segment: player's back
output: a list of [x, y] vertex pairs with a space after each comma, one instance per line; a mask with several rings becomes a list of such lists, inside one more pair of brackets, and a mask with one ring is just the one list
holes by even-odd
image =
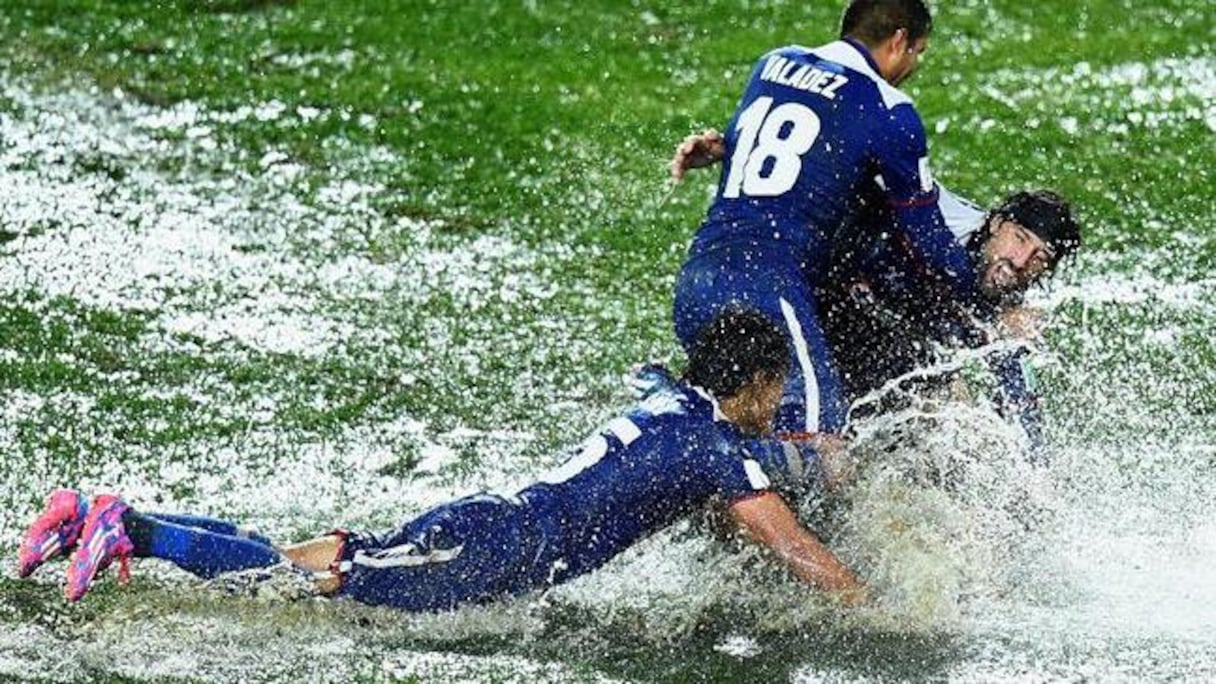
[[564, 465], [519, 493], [519, 497], [534, 513], [546, 535], [546, 547], [537, 567], [550, 573], [549, 581], [558, 582], [596, 568], [638, 540], [662, 528], [715, 497], [731, 500], [741, 494], [765, 489], [770, 483], [757, 463], [747, 461], [741, 447], [743, 437], [733, 425], [720, 417], [710, 397], [682, 384], [672, 390], [655, 393], [624, 416], [609, 422], [605, 429], [587, 439]]
[[856, 191], [879, 173], [875, 147], [882, 144], [906, 118], [919, 127], [919, 119], [906, 96], [882, 80], [868, 55], [854, 43], [839, 41], [818, 48], [786, 47], [765, 55], [757, 64], [725, 136], [726, 153], [717, 195], [707, 218], [693, 242], [692, 255], [725, 243], [770, 245], [798, 257], [812, 273], [822, 273], [835, 234], [853, 205]]

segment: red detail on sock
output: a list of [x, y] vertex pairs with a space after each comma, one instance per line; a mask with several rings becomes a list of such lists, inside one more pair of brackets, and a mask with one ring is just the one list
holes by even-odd
[[129, 583], [130, 579], [130, 556], [126, 555], [121, 555], [117, 557], [119, 562], [118, 580], [121, 585], [125, 585]]
[[783, 432], [775, 435], [778, 440], [794, 442], [808, 442], [823, 434], [824, 433], [804, 432]]

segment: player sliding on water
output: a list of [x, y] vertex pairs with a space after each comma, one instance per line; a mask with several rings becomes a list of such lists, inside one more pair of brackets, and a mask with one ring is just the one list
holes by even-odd
[[790, 353], [783, 334], [762, 315], [730, 308], [704, 326], [690, 350], [684, 380], [652, 392], [644, 401], [588, 438], [563, 466], [513, 495], [476, 494], [433, 508], [390, 534], [376, 535], [339, 531], [302, 544], [278, 548], [262, 537], [241, 533], [235, 524], [207, 518], [140, 513], [114, 495], [99, 495], [89, 504], [72, 490], [57, 490], [25, 535], [19, 553], [19, 575], [27, 576], [52, 557], [70, 553], [65, 595], [74, 602], [84, 596], [100, 572], [118, 559], [125, 574], [129, 557], [163, 558], [200, 577], [279, 565], [285, 559], [313, 576], [317, 592], [412, 611], [439, 611], [540, 590], [594, 570], [636, 542], [687, 515], [720, 504], [741, 533], [772, 551], [797, 577], [850, 603], [864, 600], [865, 590], [856, 576], [804, 526], [774, 488], [774, 481], [820, 464], [788, 459], [805, 456], [767, 438], [783, 389]]

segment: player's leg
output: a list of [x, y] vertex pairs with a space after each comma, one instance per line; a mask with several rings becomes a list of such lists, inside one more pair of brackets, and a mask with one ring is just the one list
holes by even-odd
[[342, 583], [336, 594], [365, 603], [418, 612], [449, 610], [467, 603], [480, 603], [542, 587], [545, 579], [536, 577], [532, 566], [541, 548], [543, 537], [521, 506], [495, 495], [478, 494], [437, 507], [406, 524], [400, 531], [384, 539], [355, 534], [347, 535], [339, 555], [338, 568]]
[[[59, 489], [49, 495], [44, 509], [29, 527], [23, 536], [18, 556], [18, 576], [26, 577], [47, 561], [59, 555], [66, 555], [74, 551], [89, 510], [88, 500], [75, 490]], [[230, 522], [202, 516], [156, 513], [150, 513], [146, 517], [174, 525], [158, 531], [154, 527], [148, 535], [156, 538], [147, 546], [160, 546], [159, 538], [184, 538], [179, 527], [198, 528], [212, 533], [249, 539], [268, 547], [273, 546], [267, 538]]]
[[223, 533], [191, 525], [183, 525], [170, 522], [160, 515], [143, 515], [129, 508], [122, 516], [122, 522], [133, 547], [134, 557], [149, 557], [167, 560], [197, 576], [208, 579], [222, 573], [270, 566], [282, 561], [282, 556], [267, 540], [227, 532], [239, 529], [232, 523], [215, 524]]
[[220, 573], [274, 565], [283, 560], [273, 546], [245, 537], [214, 533], [201, 528], [177, 525], [153, 517], [141, 515], [115, 495], [100, 495], [92, 500], [68, 568], [66, 593], [69, 600], [78, 600], [87, 592], [95, 578], [115, 560], [121, 563], [120, 580], [125, 579], [128, 558], [134, 557], [150, 557], [168, 560], [199, 577], [210, 578]]
[[142, 514], [147, 517], [180, 526], [199, 528], [213, 533], [250, 539], [268, 546], [273, 546], [271, 540], [254, 530], [229, 521], [201, 515], [153, 512]]
[[847, 411], [843, 388], [818, 317], [816, 303], [809, 287], [802, 283], [791, 283], [777, 291], [776, 306], [781, 324], [788, 334], [792, 350], [791, 368], [775, 423], [775, 428], [778, 433], [838, 434], [843, 430]]

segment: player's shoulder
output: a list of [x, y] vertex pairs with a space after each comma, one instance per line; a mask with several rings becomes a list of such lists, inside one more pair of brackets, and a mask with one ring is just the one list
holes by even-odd
[[649, 436], [645, 443], [683, 441], [689, 434], [698, 432], [711, 422], [711, 409], [706, 404], [704, 398], [698, 395], [694, 389], [682, 383], [651, 388], [624, 416], [639, 427], [642, 433]]
[[766, 61], [773, 57], [783, 57], [787, 58], [805, 56], [810, 52], [809, 48], [799, 45], [791, 44], [770, 50], [761, 56], [759, 61]]
[[914, 107], [912, 98], [886, 81], [873, 67], [857, 46], [845, 40], [838, 40], [813, 48], [798, 48], [822, 60], [837, 64], [852, 72], [865, 81], [873, 85], [884, 106], [889, 110], [894, 110], [902, 105]]
[[698, 442], [720, 444], [723, 432], [729, 433], [730, 423], [721, 412], [715, 399], [702, 389], [681, 383], [675, 386], [653, 393], [640, 402], [635, 409], [647, 425], [654, 428], [652, 432], [660, 433], [673, 443]]

